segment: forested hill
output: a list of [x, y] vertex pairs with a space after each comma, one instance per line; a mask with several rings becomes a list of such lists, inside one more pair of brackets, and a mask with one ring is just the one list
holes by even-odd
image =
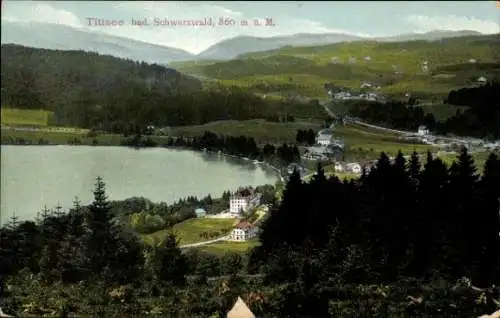
[[120, 133], [142, 130], [146, 125], [167, 126], [193, 125], [222, 120], [241, 120], [263, 118], [275, 121], [284, 118], [290, 120], [294, 117], [312, 117], [323, 118], [327, 115], [320, 106], [311, 112], [311, 104], [305, 104], [293, 101], [284, 102], [267, 100], [246, 91], [242, 88], [221, 86], [210, 90], [204, 89], [202, 82], [196, 79], [159, 65], [142, 63], [80, 51], [62, 51], [30, 48], [14, 45], [2, 45], [1, 79], [2, 93], [2, 107], [45, 109], [54, 113], [52, 125], [73, 126]]
[[154, 91], [163, 95], [170, 95], [189, 92], [202, 89], [202, 84], [199, 80], [182, 74], [174, 70], [155, 64], [148, 64], [85, 51], [63, 51], [33, 48], [9, 44], [1, 46], [1, 74], [2, 106], [43, 109], [55, 111], [59, 121], [74, 123], [76, 116], [85, 112], [93, 112], [87, 107], [94, 107], [96, 103], [102, 105], [111, 100], [118, 100], [129, 93], [139, 90]]

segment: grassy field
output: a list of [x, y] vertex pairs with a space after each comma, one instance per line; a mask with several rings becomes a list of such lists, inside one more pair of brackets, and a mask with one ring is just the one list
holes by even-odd
[[421, 152], [425, 152], [428, 150], [432, 150], [434, 147], [427, 145], [409, 143], [399, 138], [396, 134], [388, 132], [383, 132], [379, 130], [372, 129], [357, 125], [349, 125], [345, 126], [339, 126], [334, 129], [334, 135], [344, 139], [347, 147], [347, 153], [369, 153], [371, 157], [375, 156], [375, 158], [379, 156], [381, 152], [385, 152], [390, 155], [395, 155], [400, 150], [404, 153], [409, 154], [414, 151]]
[[[473, 153], [472, 156], [475, 162], [475, 165], [477, 169], [478, 173], [482, 174], [484, 169], [484, 165], [488, 156], [490, 155], [490, 152], [479, 152], [477, 153]], [[456, 159], [457, 157], [457, 154], [439, 154], [438, 157], [443, 160], [444, 164], [445, 162], [449, 168]]]
[[205, 218], [197, 218], [193, 219], [189, 219], [173, 226], [173, 228], [166, 229], [150, 234], [142, 236], [145, 242], [149, 244], [159, 244], [165, 236], [167, 232], [172, 231], [180, 241], [180, 245], [190, 244], [206, 240], [208, 240], [200, 237], [200, 234], [204, 232], [213, 233], [218, 232], [221, 236], [228, 233], [236, 223], [237, 219], [227, 219]]
[[259, 241], [256, 239], [252, 239], [244, 242], [218, 242], [210, 245], [202, 246], [198, 248], [201, 251], [210, 253], [218, 255], [223, 255], [227, 253], [234, 253], [241, 254], [245, 255], [249, 250], [259, 245]]
[[[252, 137], [260, 144], [268, 142], [277, 145], [284, 143], [295, 143], [298, 129], [312, 129], [316, 131], [321, 128], [321, 124], [312, 122], [276, 123], [263, 120], [249, 120], [247, 121], [225, 121], [193, 126], [174, 127], [167, 133], [172, 136], [198, 136], [208, 131], [223, 135], [238, 136], [242, 135]], [[337, 126], [334, 131], [334, 135], [345, 140], [347, 148], [345, 155], [349, 158], [353, 157], [357, 158], [362, 154], [363, 158], [372, 159], [377, 158], [382, 151], [394, 156], [400, 150], [406, 153], [411, 153], [414, 149], [418, 152], [426, 152], [432, 146], [408, 143], [398, 138], [396, 134], [381, 131], [355, 125]], [[27, 144], [37, 144], [42, 139], [50, 144], [68, 144], [76, 138], [84, 145], [93, 145], [96, 141], [96, 145], [119, 145], [123, 137], [119, 135], [107, 134], [99, 134], [94, 137], [88, 135], [87, 131], [74, 129], [58, 130], [51, 130], [47, 128], [39, 131], [17, 131], [10, 129], [4, 129], [1, 136], [3, 144], [8, 144], [15, 140], [23, 139]], [[164, 143], [168, 138], [164, 136], [152, 136], [153, 139], [160, 143]]]
[[[81, 145], [119, 146], [123, 139], [123, 135], [113, 134], [98, 134], [94, 136], [88, 134], [88, 130], [73, 128], [48, 127], [37, 131], [22, 131], [10, 129], [2, 129], [1, 140], [3, 144], [20, 144], [18, 140], [24, 140], [24, 144], [39, 144], [42, 139], [45, 144], [56, 145], [60, 145], [73, 144], [75, 138], [79, 141]], [[167, 137], [163, 136], [151, 136], [152, 139], [161, 144], [167, 142]]]
[[[440, 99], [453, 89], [473, 84], [477, 77], [484, 76], [489, 79], [500, 78], [500, 53], [496, 48], [495, 36], [455, 38], [432, 42], [422, 41], [414, 41], [395, 43], [358, 42], [306, 47], [288, 47], [272, 51], [245, 54], [234, 60], [218, 62], [210, 61], [185, 62], [175, 65], [178, 70], [188, 73], [202, 75], [209, 78], [217, 79], [219, 84], [239, 86], [256, 92], [265, 93], [294, 91], [306, 96], [315, 98], [324, 96], [323, 84], [332, 83], [336, 86], [359, 90], [361, 81], [371, 81], [382, 86], [382, 92], [400, 97], [409, 91], [422, 98], [433, 98]], [[424, 72], [421, 67], [424, 61], [428, 62], [429, 69]], [[477, 64], [468, 63], [469, 59], [477, 59]]]
[[298, 129], [311, 129], [316, 130], [322, 126], [318, 123], [305, 122], [283, 123], [279, 123], [269, 122], [264, 120], [256, 119], [257, 120], [237, 121], [230, 121], [216, 122], [203, 125], [176, 127], [172, 128], [171, 133], [173, 135], [194, 136], [201, 135], [206, 131], [211, 131], [215, 133], [223, 135], [236, 136], [242, 135], [252, 137], [258, 142], [290, 143], [291, 142], [295, 142]]
[[2, 107], [0, 112], [1, 114], [1, 126], [36, 126], [41, 127], [48, 126], [53, 113], [49, 111], [41, 110], [18, 109], [14, 108], [8, 108]]
[[2, 134], [1, 136], [2, 144], [16, 144], [15, 140], [24, 140], [26, 144], [37, 144], [42, 140], [47, 144], [61, 145], [70, 144], [70, 142], [76, 138], [80, 141], [82, 145], [93, 145], [95, 139], [98, 145], [107, 145], [111, 146], [115, 145], [119, 145], [123, 137], [119, 135], [107, 134], [100, 134], [94, 137], [89, 137], [85, 131], [79, 131], [76, 129], [70, 129], [67, 131], [60, 131], [56, 130], [52, 131], [45, 130], [35, 131], [19, 131], [8, 129], [2, 129]]

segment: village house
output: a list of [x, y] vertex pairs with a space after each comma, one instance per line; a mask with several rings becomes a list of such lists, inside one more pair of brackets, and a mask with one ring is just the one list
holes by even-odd
[[254, 237], [257, 235], [257, 227], [250, 223], [245, 221], [242, 221], [232, 230], [229, 236], [229, 240], [234, 241], [245, 241]]
[[335, 56], [331, 58], [331, 62], [332, 64], [336, 64], [339, 63], [339, 58], [336, 56]]
[[196, 210], [195, 208], [195, 213], [197, 218], [205, 217], [206, 215], [206, 211], [202, 208], [197, 208]]
[[428, 61], [423, 61], [425, 62], [422, 62], [421, 66], [422, 72], [427, 72], [429, 68], [428, 65]]
[[372, 83], [368, 82], [364, 81], [366, 82], [362, 82], [360, 86], [360, 88], [371, 88], [373, 86]]
[[476, 81], [477, 81], [477, 83], [483, 84], [487, 83], [487, 78], [483, 76], [479, 77]]
[[346, 170], [350, 172], [358, 174], [361, 173], [362, 169], [361, 165], [358, 163], [348, 163], [346, 166]]
[[477, 62], [476, 59], [469, 59], [469, 63], [474, 64]]
[[371, 61], [371, 57], [370, 56], [366, 56], [365, 55], [364, 60], [368, 62], [369, 61]]
[[346, 100], [351, 98], [351, 93], [349, 92], [338, 92], [340, 93], [335, 93], [334, 95], [334, 99], [341, 100]]
[[354, 57], [350, 57], [349, 59], [349, 63], [353, 64], [357, 62], [357, 59]]
[[333, 139], [333, 133], [331, 129], [324, 129], [319, 131], [317, 136], [316, 139], [316, 143], [322, 145], [327, 146], [331, 144]]
[[261, 194], [256, 192], [252, 189], [241, 189], [234, 195], [230, 197], [230, 213], [236, 216], [241, 214], [242, 211], [245, 212], [250, 209], [258, 206], [261, 202]]
[[337, 172], [344, 172], [345, 169], [344, 164], [340, 163], [341, 162], [336, 162], [334, 168], [336, 173]]
[[425, 136], [429, 134], [430, 133], [429, 129], [425, 126], [424, 125], [420, 125], [418, 128], [417, 133], [420, 136]]

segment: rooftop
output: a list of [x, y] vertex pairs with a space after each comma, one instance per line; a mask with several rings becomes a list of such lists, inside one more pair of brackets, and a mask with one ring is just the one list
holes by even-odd
[[246, 221], [243, 221], [238, 224], [237, 224], [236, 228], [246, 230], [244, 229], [249, 229], [253, 227], [254, 226], [250, 223]]
[[257, 195], [259, 193], [256, 193], [254, 189], [245, 188], [237, 191], [232, 197], [237, 198], [247, 198], [252, 197]]

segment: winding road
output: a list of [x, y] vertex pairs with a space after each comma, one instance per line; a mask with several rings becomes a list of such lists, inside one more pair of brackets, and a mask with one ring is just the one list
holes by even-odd
[[229, 236], [227, 234], [226, 236], [220, 237], [216, 239], [205, 241], [195, 243], [187, 244], [179, 246], [180, 249], [182, 249], [196, 247], [213, 244], [214, 243], [227, 240], [229, 239]]

